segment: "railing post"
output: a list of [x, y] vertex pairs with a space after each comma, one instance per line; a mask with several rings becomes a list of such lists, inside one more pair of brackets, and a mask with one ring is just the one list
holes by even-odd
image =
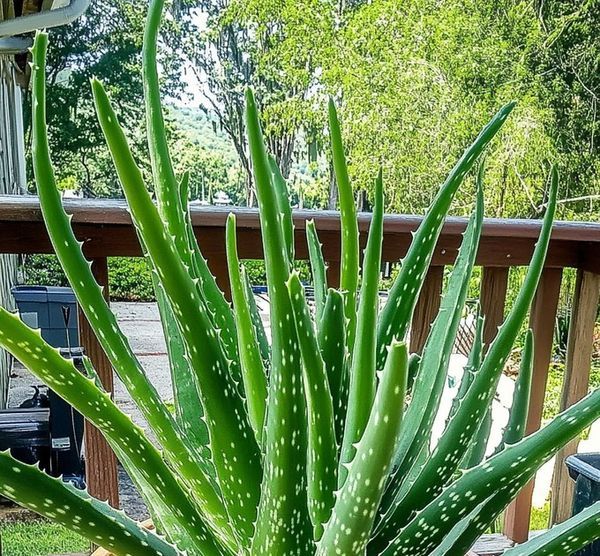
[[[552, 353], [555, 321], [558, 304], [562, 274], [562, 269], [554, 268], [544, 268], [531, 310], [530, 324], [534, 337], [534, 363], [529, 413], [525, 434], [526, 436], [540, 429], [549, 367]], [[534, 479], [522, 490], [506, 511], [505, 518], [505, 535], [516, 543], [522, 543], [528, 540]]]
[[432, 266], [429, 269], [424, 281], [413, 316], [410, 333], [410, 353], [421, 353], [423, 347], [429, 334], [431, 325], [438, 313], [441, 301], [441, 296], [443, 281], [444, 266]]
[[[96, 428], [86, 421], [85, 428], [86, 481], [88, 490], [91, 495], [101, 500], [106, 500], [114, 507], [119, 507], [117, 460], [113, 452], [102, 435]], [[91, 361], [106, 391], [112, 394], [113, 390], [113, 372], [111, 364], [99, 343], [83, 312], [79, 309], [79, 330], [80, 342]], [[92, 259], [92, 271], [98, 284], [104, 288], [103, 292], [105, 299], [109, 300], [107, 257]]]
[[326, 263], [327, 269], [326, 271], [328, 286], [334, 288], [339, 288], [340, 284], [340, 265], [342, 263], [338, 260], [328, 260]]
[[480, 299], [480, 306], [481, 314], [485, 317], [483, 333], [484, 346], [489, 347], [496, 335], [499, 327], [502, 323], [504, 319], [504, 313], [508, 281], [509, 267], [484, 267], [481, 284]]
[[[578, 270], [569, 329], [565, 371], [560, 408], [563, 411], [587, 395], [589, 387], [589, 381], [593, 343], [593, 335], [600, 294], [600, 275], [585, 271]], [[571, 516], [574, 485], [568, 474], [564, 461], [568, 456], [576, 453], [579, 443], [579, 438], [574, 438], [557, 453], [553, 476], [551, 510], [552, 508], [552, 524], [561, 523]]]

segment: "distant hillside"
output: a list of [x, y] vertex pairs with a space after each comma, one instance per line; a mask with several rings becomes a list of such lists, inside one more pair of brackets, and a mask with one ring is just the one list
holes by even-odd
[[234, 147], [226, 133], [221, 130], [216, 119], [212, 120], [199, 108], [171, 106], [170, 109], [172, 115], [180, 129], [189, 135], [190, 139], [197, 143], [204, 149], [210, 152], [221, 154], [224, 160], [233, 165], [237, 162], [237, 155]]

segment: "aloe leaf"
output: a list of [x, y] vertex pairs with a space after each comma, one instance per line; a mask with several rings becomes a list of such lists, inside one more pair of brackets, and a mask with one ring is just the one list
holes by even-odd
[[352, 555], [364, 554], [375, 517], [385, 486], [385, 480], [392, 464], [395, 446], [401, 432], [407, 374], [408, 358], [406, 344], [394, 342], [390, 346], [388, 358], [376, 395], [367, 426], [357, 448], [356, 457], [350, 465], [347, 480], [339, 491], [331, 517], [327, 524], [322, 538], [317, 547], [317, 556], [336, 554]]
[[269, 156], [269, 161], [272, 177], [272, 182], [275, 190], [277, 201], [277, 205], [280, 211], [280, 216], [283, 238], [288, 250], [288, 257], [290, 262], [294, 261], [295, 246], [294, 233], [294, 229], [291, 206], [287, 184], [275, 159], [273, 156]]
[[[386, 520], [387, 531], [383, 532], [373, 544], [373, 551], [377, 553], [377, 547], [386, 545], [395, 533], [412, 519], [416, 512], [423, 508], [432, 497], [437, 496], [452, 477], [483, 420], [495, 393], [498, 380], [517, 334], [531, 304], [543, 267], [550, 237], [555, 209], [558, 183], [558, 175], [554, 167], [552, 174], [551, 186], [548, 207], [537, 244], [525, 280], [514, 305], [492, 344], [474, 380], [454, 417], [450, 421], [438, 443], [417, 480], [401, 500], [396, 500], [392, 518]], [[507, 450], [499, 454], [474, 469], [489, 469], [491, 463]]]
[[314, 554], [313, 529], [309, 513], [306, 492], [307, 428], [300, 356], [292, 309], [286, 285], [290, 273], [288, 249], [284, 241], [276, 192], [272, 186], [271, 173], [254, 98], [251, 91], [246, 90], [246, 121], [254, 178], [259, 204], [267, 281], [269, 289], [272, 344], [272, 355], [264, 448], [264, 474], [256, 530], [251, 551], [252, 556], [293, 554], [299, 556]]
[[226, 239], [228, 266], [236, 323], [238, 347], [249, 419], [255, 434], [258, 445], [262, 446], [262, 436], [266, 413], [267, 383], [266, 374], [250, 311], [246, 290], [246, 285], [241, 274], [237, 250], [235, 216], [231, 213], [227, 219], [226, 232]]
[[187, 195], [182, 194], [185, 184], [178, 183], [174, 173], [167, 140], [160, 95], [160, 87], [156, 60], [158, 34], [165, 0], [152, 0], [149, 5], [144, 35], [142, 61], [148, 144], [159, 211], [180, 257], [194, 278], [198, 279], [198, 288], [210, 311], [215, 327], [223, 331], [220, 337], [227, 352], [227, 356], [232, 362], [229, 371], [237, 382], [241, 381], [235, 338], [235, 326], [230, 306], [218, 286], [205, 260], [201, 254], [194, 236], [187, 205]]
[[[185, 355], [185, 348], [173, 313], [155, 271], [152, 271], [152, 278], [167, 348], [174, 399], [175, 415], [181, 431], [189, 446], [199, 453], [199, 464], [207, 475], [213, 480], [216, 472], [212, 463], [212, 457], [209, 446], [209, 437], [207, 425], [204, 419], [204, 413], [193, 376], [193, 372]], [[219, 486], [212, 481], [213, 486], [219, 493]]]
[[356, 300], [359, 276], [359, 235], [356, 206], [349, 178], [341, 131], [334, 100], [330, 98], [328, 106], [330, 136], [333, 166], [337, 184], [339, 196], [341, 227], [341, 255], [340, 284], [341, 290], [346, 293], [345, 304], [345, 313], [348, 320], [347, 331], [347, 346], [353, 346], [356, 332]]
[[365, 251], [356, 328], [356, 338], [352, 351], [352, 362], [350, 368], [348, 406], [340, 459], [339, 484], [342, 485], [346, 477], [346, 464], [353, 460], [355, 452], [355, 445], [360, 439], [368, 421], [376, 390], [376, 332], [379, 297], [379, 283], [383, 234], [383, 216], [384, 206], [382, 173], [381, 169], [375, 183], [375, 196], [374, 209], [370, 226], [367, 244]]
[[452, 402], [451, 408], [446, 422], [446, 426], [456, 413], [459, 407], [460, 403], [464, 398], [474, 379], [476, 373], [480, 367], [483, 354], [483, 330], [485, 319], [481, 316], [477, 318], [473, 342], [468, 358], [467, 362], [463, 370], [463, 375], [457, 392]]
[[241, 272], [246, 291], [246, 296], [255, 332], [264, 366], [268, 375], [268, 369], [270, 364], [271, 350], [262, 319], [259, 311], [248, 275], [244, 266], [242, 264]]
[[141, 173], [134, 160], [123, 132], [102, 85], [95, 79], [92, 84], [97, 114], [130, 209], [135, 226], [146, 247], [177, 321], [202, 402], [209, 431], [214, 465], [232, 527], [240, 543], [248, 543], [254, 531], [255, 510], [260, 494], [261, 464], [259, 451], [240, 396], [229, 372], [230, 361], [226, 357], [219, 338], [212, 325], [211, 316], [194, 282], [170, 238], [163, 228], [158, 211], [145, 187]]
[[469, 547], [486, 528], [488, 520], [495, 518], [517, 493], [534, 475], [539, 467], [551, 458], [554, 453], [600, 417], [600, 388], [562, 413], [543, 428], [492, 457], [482, 464], [469, 470], [437, 496], [406, 525], [381, 554], [383, 556], [396, 556], [400, 554], [415, 556], [426, 556], [439, 544], [454, 524], [468, 515], [475, 507], [488, 498], [491, 491], [496, 493], [490, 502], [485, 505], [485, 513], [479, 516], [477, 527], [472, 530], [472, 537], [465, 546]]
[[303, 373], [308, 421], [309, 456], [307, 468], [309, 508], [314, 528], [314, 537], [318, 542], [323, 532], [323, 525], [329, 518], [335, 499], [334, 493], [337, 488], [337, 446], [335, 434], [333, 401], [323, 360], [320, 353], [316, 335], [302, 285], [296, 272], [292, 272], [287, 285], [293, 312], [303, 365]]
[[310, 220], [306, 222], [306, 232], [308, 249], [315, 296], [315, 319], [319, 328], [323, 316], [327, 295], [327, 288], [326, 267], [314, 220]]
[[431, 331], [425, 345], [406, 415], [403, 434], [398, 447], [394, 463], [396, 467], [389, 484], [382, 507], [384, 515], [381, 522], [385, 525], [379, 535], [387, 536], [397, 530], [394, 515], [399, 504], [400, 488], [408, 471], [423, 448], [430, 440], [430, 433], [445, 385], [448, 366], [467, 293], [469, 281], [477, 252], [483, 219], [483, 199], [481, 179], [480, 178], [476, 208], [469, 221], [457, 259], [448, 283], [447, 291], [441, 302], [440, 310], [432, 326]]
[[502, 442], [497, 451], [500, 451], [504, 446], [514, 444], [520, 441], [523, 437], [525, 432], [528, 415], [533, 373], [533, 350], [534, 340], [532, 331], [530, 328], [527, 332], [524, 345], [521, 356], [521, 361], [519, 373], [515, 386], [509, 420], [503, 434]]
[[409, 357], [408, 369], [407, 390], [407, 394], [411, 394], [417, 374], [418, 374], [421, 360], [421, 355], [417, 353], [411, 353]]
[[32, 92], [32, 147], [34, 172], [43, 216], [52, 245], [82, 310], [117, 374], [138, 406], [163, 447], [165, 456], [176, 471], [195, 494], [194, 499], [201, 509], [205, 519], [217, 528], [231, 533], [223, 503], [202, 470], [194, 452], [183, 442], [181, 432], [153, 386], [148, 380], [127, 339], [119, 328], [115, 318], [93, 276], [89, 263], [83, 256], [81, 245], [74, 236], [70, 223], [70, 218], [64, 210], [57, 188], [49, 150], [46, 123], [45, 90], [45, 57], [48, 40], [47, 33], [37, 33], [33, 53]]
[[480, 464], [484, 460], [488, 444], [492, 426], [492, 407], [490, 406], [487, 411], [479, 428], [477, 433], [474, 437], [471, 445], [460, 467], [466, 469], [473, 467]]
[[378, 326], [378, 345], [377, 368], [381, 370], [386, 356], [386, 349], [392, 338], [405, 338], [421, 288], [443, 225], [443, 221], [452, 200], [465, 175], [473, 166], [478, 158], [500, 129], [514, 107], [514, 102], [503, 106], [485, 127], [471, 146], [467, 149], [451, 172], [438, 193], [414, 236], [407, 254], [403, 260], [400, 272], [389, 292], [388, 300], [381, 313]]
[[505, 556], [568, 556], [575, 553], [600, 537], [600, 502], [596, 502], [575, 516], [560, 524], [555, 526], [548, 531], [520, 545], [506, 551]]
[[99, 501], [70, 485], [47, 475], [34, 466], [26, 465], [14, 459], [6, 452], [0, 452], [0, 494], [13, 501], [85, 537], [92, 542], [118, 555], [135, 554], [139, 555], [178, 556], [182, 554], [164, 539], [145, 529], [138, 523], [130, 519], [122, 512], [111, 508], [107, 503]]
[[124, 465], [135, 473], [139, 470], [149, 487], [148, 492], [153, 514], [159, 516], [161, 523], [170, 526], [166, 533], [185, 550], [201, 547], [213, 554], [220, 554], [212, 536], [204, 525], [201, 517], [194, 509], [156, 448], [149, 442], [141, 429], [132, 423], [131, 419], [120, 411], [111, 399], [109, 394], [98, 389], [93, 380], [87, 378], [77, 370], [72, 361], [61, 356], [59, 350], [48, 345], [41, 337], [39, 331], [32, 330], [17, 317], [0, 308], [0, 344], [41, 380], [76, 409], [100, 430], [117, 453]]
[[336, 438], [340, 447], [346, 418], [349, 382], [348, 377], [348, 355], [345, 342], [344, 296], [339, 291], [329, 288], [319, 330], [318, 339], [321, 354], [326, 368], [329, 387], [332, 396], [334, 408], [334, 416], [336, 432]]

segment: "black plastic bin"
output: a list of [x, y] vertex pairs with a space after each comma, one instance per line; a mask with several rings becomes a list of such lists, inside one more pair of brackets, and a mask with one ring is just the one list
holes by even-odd
[[40, 329], [42, 337], [51, 345], [58, 348], [67, 348], [79, 345], [78, 334], [77, 307], [75, 297], [71, 288], [65, 287], [26, 285], [12, 288], [12, 293], [17, 305], [22, 320], [31, 327]]
[[[600, 453], [591, 453], [587, 454], [577, 454], [568, 457], [565, 462], [568, 468], [570, 476], [575, 482], [575, 492], [573, 504], [573, 515], [577, 514], [594, 503], [600, 501]], [[576, 552], [574, 556], [600, 556], [600, 539], [580, 551]]]

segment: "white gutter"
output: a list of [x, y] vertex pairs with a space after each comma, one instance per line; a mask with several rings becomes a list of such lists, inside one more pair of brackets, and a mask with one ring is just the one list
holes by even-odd
[[73, 21], [82, 15], [86, 10], [92, 0], [71, 0], [69, 5], [58, 9], [45, 11], [2, 21], [0, 23], [0, 37], [12, 36], [29, 33], [39, 29], [51, 28], [67, 24]]

